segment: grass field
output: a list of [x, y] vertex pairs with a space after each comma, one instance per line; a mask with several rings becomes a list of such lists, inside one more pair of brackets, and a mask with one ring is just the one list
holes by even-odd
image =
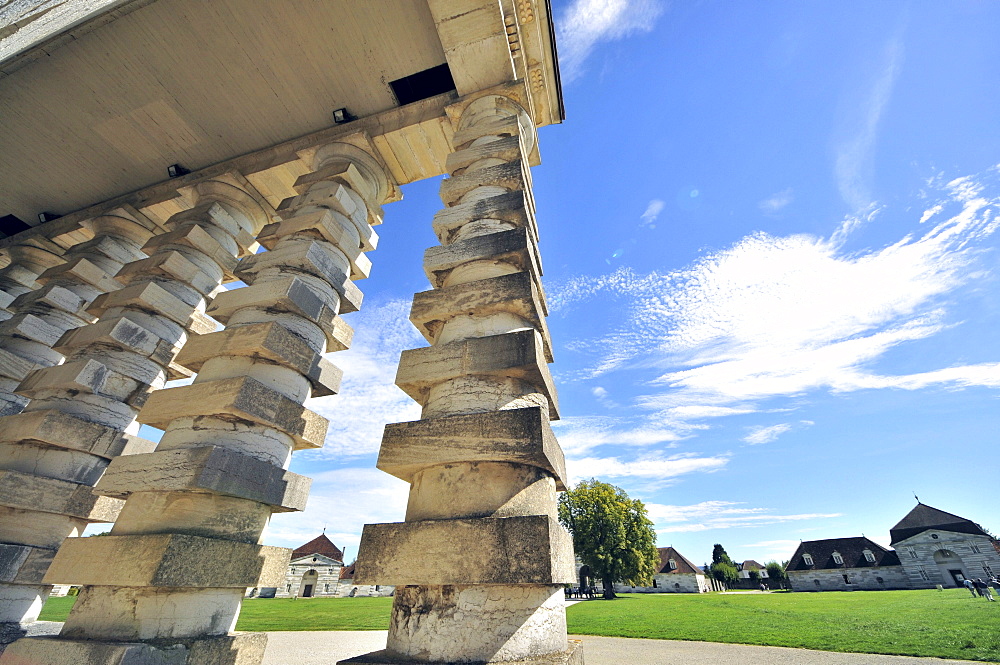
[[[793, 647], [821, 650], [906, 655], [1000, 662], [1000, 604], [972, 598], [963, 588], [954, 590], [748, 594], [744, 595], [710, 594], [695, 595], [679, 594], [623, 595], [616, 601], [594, 601], [575, 604], [567, 610], [569, 632], [575, 634], [723, 642]], [[245, 601], [237, 628], [241, 630], [386, 630], [392, 598], [355, 598], [351, 599], [254, 599]], [[64, 621], [75, 598], [51, 598], [40, 616], [46, 620]]]

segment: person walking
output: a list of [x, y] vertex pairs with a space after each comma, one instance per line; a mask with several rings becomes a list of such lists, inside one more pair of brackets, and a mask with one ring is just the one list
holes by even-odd
[[977, 595], [975, 586], [972, 580], [967, 578], [963, 583], [965, 587], [969, 590], [974, 599]]
[[989, 587], [981, 578], [977, 578], [974, 583], [977, 592], [991, 602], [995, 602]]

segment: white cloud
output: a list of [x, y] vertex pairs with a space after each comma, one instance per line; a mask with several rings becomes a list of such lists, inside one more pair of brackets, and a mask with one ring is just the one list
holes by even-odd
[[694, 453], [684, 453], [668, 456], [654, 454], [630, 461], [624, 461], [618, 457], [589, 457], [574, 459], [567, 465], [571, 476], [571, 484], [575, 485], [579, 480], [591, 478], [618, 478], [627, 477], [658, 481], [670, 481], [679, 476], [699, 472], [713, 472], [721, 469], [730, 461], [727, 455], [711, 456], [700, 456]]
[[643, 225], [653, 227], [655, 222], [658, 218], [665, 206], [665, 202], [658, 199], [652, 199], [649, 203], [641, 218]]
[[601, 446], [610, 445], [633, 447], [649, 447], [654, 446], [660, 449], [672, 446], [677, 441], [684, 437], [684, 433], [673, 428], [661, 426], [645, 418], [636, 418], [593, 416], [575, 416], [552, 422], [563, 450], [568, 456], [581, 455]]
[[789, 522], [840, 517], [841, 513], [821, 513], [777, 514], [765, 508], [746, 507], [746, 503], [714, 500], [686, 506], [669, 505], [650, 503], [646, 504], [648, 514], [659, 534], [697, 532], [718, 529], [764, 526]]
[[774, 194], [758, 203], [758, 208], [766, 214], [776, 214], [790, 204], [793, 200], [793, 191], [791, 187]]
[[649, 32], [663, 9], [658, 0], [576, 0], [556, 19], [561, 75], [565, 82], [570, 82], [583, 74], [583, 64], [599, 42], [621, 39], [635, 33]]
[[337, 457], [371, 454], [378, 451], [384, 424], [420, 419], [420, 406], [393, 384], [401, 350], [427, 345], [408, 320], [409, 303], [400, 299], [379, 303], [366, 303], [366, 307], [349, 321], [357, 331], [351, 349], [330, 355], [330, 360], [345, 371], [339, 395], [308, 400], [306, 405], [331, 421], [324, 449], [308, 454], [322, 457]]
[[929, 387], [1000, 386], [1000, 362], [938, 367], [896, 376], [879, 373], [872, 368], [887, 352], [907, 343], [924, 340], [960, 323], [951, 320], [950, 298], [986, 273], [978, 263], [983, 242], [993, 236], [1000, 223], [1000, 167], [976, 178], [960, 178], [944, 185], [945, 198], [923, 216], [921, 230], [885, 247], [847, 253], [842, 246], [855, 220], [846, 220], [829, 239], [804, 234], [780, 237], [757, 232], [731, 247], [708, 255], [694, 265], [676, 272], [639, 275], [626, 268], [604, 276], [578, 278], [550, 288], [555, 310], [562, 310], [599, 294], [611, 293], [627, 304], [623, 323], [602, 338], [577, 341], [568, 347], [594, 358], [582, 376], [593, 377], [629, 367], [665, 367], [655, 384], [666, 389], [639, 397], [636, 405], [652, 411], [676, 429], [695, 419], [759, 411], [760, 401], [779, 396], [791, 397], [819, 389], [837, 392], [889, 388], [913, 390]]
[[741, 440], [752, 445], [758, 445], [772, 442], [777, 439], [780, 435], [791, 430], [791, 424], [783, 423], [765, 427], [761, 426], [750, 428], [750, 433]]
[[[740, 551], [749, 553], [751, 558], [755, 559], [760, 563], [765, 563], [771, 560], [782, 561], [790, 558], [799, 544], [799, 540], [787, 539], [789, 540], [771, 540], [739, 545]], [[753, 553], [758, 551], [758, 555]]]
[[844, 105], [841, 134], [845, 136], [836, 142], [834, 172], [841, 197], [856, 211], [866, 209], [872, 202], [870, 184], [874, 174], [874, 153], [879, 123], [889, 103], [893, 87], [902, 64], [904, 50], [900, 33], [887, 40], [881, 60], [876, 69], [865, 99], [859, 102], [853, 99]]

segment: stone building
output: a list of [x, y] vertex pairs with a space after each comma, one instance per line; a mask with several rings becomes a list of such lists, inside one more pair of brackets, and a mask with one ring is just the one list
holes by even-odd
[[[549, 2], [539, 0], [388, 0], [381, 2], [221, 0], [25, 0], [4, 10], [15, 19], [0, 31], [0, 232], [0, 346], [0, 622], [6, 647], [0, 663], [105, 664], [128, 662], [252, 665], [262, 659], [265, 635], [232, 632], [246, 588], [284, 585], [290, 552], [258, 542], [272, 512], [303, 510], [310, 481], [287, 470], [293, 452], [322, 447], [329, 422], [303, 405], [307, 398], [337, 393], [341, 372], [324, 354], [350, 347], [352, 331], [344, 317], [362, 306], [358, 282], [369, 274], [382, 220], [393, 234], [392, 206], [405, 183], [442, 175], [442, 209], [429, 222], [440, 243], [424, 253], [429, 289], [415, 295], [410, 317], [430, 346], [403, 352], [395, 382], [423, 407], [420, 421], [387, 425], [377, 467], [412, 484], [404, 522], [365, 527], [354, 582], [396, 586], [387, 650], [362, 661], [583, 663], [578, 643], [567, 640], [561, 585], [575, 581], [571, 540], [555, 519], [555, 495], [565, 484], [564, 458], [548, 422], [559, 417], [541, 272], [530, 166], [541, 163], [537, 130], [564, 117]], [[57, 638], [24, 637], [53, 584], [81, 584], [80, 597]], [[75, 538], [93, 522], [115, 522], [110, 536]], [[165, 431], [157, 446], [136, 437], [139, 422]], [[169, 379], [186, 377], [193, 383], [164, 387]]]
[[995, 574], [1000, 574], [1000, 543], [979, 525], [968, 519], [919, 503], [908, 514], [890, 530], [891, 542], [897, 553], [912, 588], [926, 588], [941, 585], [945, 587], [961, 586], [966, 578], [987, 580]]
[[789, 584], [794, 591], [843, 591], [899, 589], [909, 588], [909, 582], [895, 551], [883, 547], [863, 536], [801, 542], [786, 567]]
[[701, 593], [708, 589], [704, 572], [698, 567], [672, 547], [657, 548], [660, 559], [657, 571], [654, 575], [652, 587], [635, 587], [619, 584], [615, 584], [615, 591], [622, 593]]
[[260, 597], [337, 597], [343, 563], [343, 553], [324, 533], [311, 541], [293, 550], [285, 578], [285, 584], [275, 589], [261, 589]]
[[366, 584], [355, 584], [355, 580], [356, 562], [344, 568], [341, 572], [341, 578], [339, 587], [337, 593], [338, 597], [366, 597], [389, 596], [394, 595], [395, 587], [390, 585]]

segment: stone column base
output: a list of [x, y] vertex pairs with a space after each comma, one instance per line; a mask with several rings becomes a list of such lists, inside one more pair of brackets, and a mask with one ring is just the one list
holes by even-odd
[[[507, 665], [584, 665], [582, 642], [578, 640], [568, 640], [568, 650], [561, 652], [511, 661], [489, 661], [493, 663]], [[383, 650], [340, 661], [336, 665], [489, 665], [486, 663], [431, 662], [415, 660], [390, 654]]]
[[60, 639], [56, 637], [31, 637], [22, 639], [10, 645], [0, 658], [0, 665], [254, 665], [259, 665], [262, 661], [268, 637], [263, 633], [245, 633], [172, 643], [166, 642], [153, 644]]

